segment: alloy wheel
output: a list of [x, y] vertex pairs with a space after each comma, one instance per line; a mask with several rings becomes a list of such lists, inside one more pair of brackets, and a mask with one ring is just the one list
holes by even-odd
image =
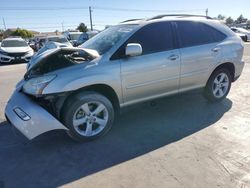
[[91, 101], [93, 102], [89, 102], [85, 103], [78, 108], [75, 113], [73, 117], [73, 124], [74, 128], [80, 135], [88, 137], [94, 136], [101, 132], [106, 126], [108, 121], [108, 111], [106, 107], [101, 103], [96, 101]]
[[221, 98], [227, 93], [229, 86], [229, 79], [226, 73], [221, 73], [217, 75], [214, 80], [213, 85], [213, 95], [217, 98]]

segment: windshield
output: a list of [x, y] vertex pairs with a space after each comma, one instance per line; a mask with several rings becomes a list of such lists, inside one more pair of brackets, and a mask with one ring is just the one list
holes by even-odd
[[29, 45], [24, 41], [18, 40], [6, 40], [8, 41], [3, 41], [1, 44], [2, 47], [25, 47]]
[[73, 40], [78, 40], [78, 39], [81, 34], [82, 33], [78, 33], [74, 34], [70, 34], [70, 39]]
[[68, 42], [66, 38], [62, 37], [52, 37], [48, 38], [48, 41], [56, 42], [63, 43]]
[[139, 26], [137, 25], [120, 25], [116, 26], [110, 27], [109, 28], [103, 31], [84, 43], [79, 47], [91, 49], [95, 50], [101, 55], [107, 52], [112, 47], [116, 44], [122, 39], [128, 35], [133, 29]]

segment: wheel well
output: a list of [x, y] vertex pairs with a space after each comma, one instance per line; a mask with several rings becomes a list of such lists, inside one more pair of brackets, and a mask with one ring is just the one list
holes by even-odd
[[67, 101], [74, 95], [75, 95], [84, 91], [93, 91], [101, 94], [108, 98], [112, 104], [114, 108], [115, 112], [116, 113], [120, 113], [120, 105], [118, 97], [116, 93], [113, 88], [107, 85], [103, 84], [94, 84], [96, 85], [87, 86], [79, 89], [73, 92], [69, 95], [67, 97], [63, 105], [67, 105]]
[[233, 64], [234, 63], [224, 63], [222, 64], [217, 67], [216, 68], [211, 75], [216, 71], [222, 68], [223, 68], [227, 69], [230, 73], [232, 80], [233, 81], [234, 81], [235, 75], [235, 68]]

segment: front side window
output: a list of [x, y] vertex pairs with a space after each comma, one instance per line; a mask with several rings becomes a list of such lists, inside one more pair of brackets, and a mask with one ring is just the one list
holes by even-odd
[[124, 43], [113, 55], [110, 60], [125, 58], [125, 49], [127, 44], [130, 43], [139, 43], [142, 47], [142, 55], [150, 54], [174, 49], [174, 36], [172, 31], [172, 27], [170, 22], [160, 22], [156, 23], [153, 23], [145, 26], [140, 29], [131, 36], [129, 40]]
[[150, 24], [145, 26], [134, 34], [129, 40], [128, 43], [139, 43], [142, 47], [142, 55], [154, 53], [164, 51], [170, 50], [174, 48], [173, 42], [173, 38], [172, 27], [170, 22], [159, 22], [161, 23], [156, 23]]
[[179, 35], [181, 47], [186, 48], [184, 47], [189, 47], [207, 44], [224, 40], [226, 37], [226, 35], [207, 25], [199, 22], [191, 21], [178, 21], [177, 24], [177, 28]]

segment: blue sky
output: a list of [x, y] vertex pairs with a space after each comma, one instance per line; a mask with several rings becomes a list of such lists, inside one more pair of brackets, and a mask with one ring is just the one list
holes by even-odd
[[[57, 29], [61, 31], [63, 25], [65, 30], [68, 29], [74, 29], [81, 22], [85, 22], [89, 28], [89, 17], [88, 6], [93, 6], [93, 20], [94, 28], [98, 29], [102, 29], [105, 25], [114, 24], [127, 19], [138, 18], [151, 17], [158, 14], [167, 13], [178, 13], [201, 14], [205, 14], [205, 9], [208, 8], [209, 12], [209, 16], [215, 17], [219, 14], [222, 14], [226, 16], [231, 16], [235, 19], [241, 14], [250, 19], [250, 0], [244, 0], [198, 0], [146, 0], [142, 1], [130, 0], [108, 0], [104, 1], [98, 0], [42, 0], [38, 1], [32, 0], [0, 0], [0, 28], [4, 28], [2, 19], [4, 18], [7, 28], [14, 28], [18, 27], [40, 31], [54, 31]], [[114, 10], [117, 9], [133, 9], [132, 11], [120, 10]]]

